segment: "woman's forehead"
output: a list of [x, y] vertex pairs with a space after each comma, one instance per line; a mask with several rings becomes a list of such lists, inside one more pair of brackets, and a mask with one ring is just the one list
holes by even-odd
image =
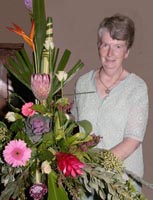
[[110, 34], [109, 31], [104, 31], [101, 37], [101, 41], [103, 42], [112, 43], [119, 44], [123, 45], [127, 43], [126, 42], [125, 40], [121, 40], [113, 39]]

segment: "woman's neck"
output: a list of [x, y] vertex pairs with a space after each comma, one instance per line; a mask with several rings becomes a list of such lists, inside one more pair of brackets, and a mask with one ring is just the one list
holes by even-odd
[[122, 74], [124, 73], [124, 69], [122, 67], [117, 69], [118, 70], [110, 69], [106, 69], [102, 67], [99, 69], [99, 74], [100, 78], [106, 81], [107, 83], [107, 81], [111, 83], [112, 82], [120, 80], [121, 77], [122, 79]]

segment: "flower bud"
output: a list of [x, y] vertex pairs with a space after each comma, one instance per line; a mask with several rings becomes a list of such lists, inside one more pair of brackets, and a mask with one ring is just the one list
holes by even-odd
[[51, 171], [51, 167], [48, 161], [47, 160], [43, 162], [41, 166], [42, 173], [49, 174]]
[[32, 0], [24, 0], [24, 3], [26, 7], [29, 11], [32, 11]]
[[16, 116], [14, 112], [8, 112], [5, 117], [5, 120], [6, 118], [9, 122], [13, 122], [16, 121]]
[[68, 75], [66, 72], [62, 71], [58, 71], [58, 73], [56, 75], [59, 81], [61, 82], [66, 80]]

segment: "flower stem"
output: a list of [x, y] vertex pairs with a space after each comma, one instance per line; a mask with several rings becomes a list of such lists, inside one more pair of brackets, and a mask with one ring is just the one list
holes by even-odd
[[61, 81], [61, 98], [63, 98], [63, 81]]
[[34, 61], [35, 69], [35, 73], [38, 73], [38, 68], [37, 57], [35, 49], [34, 51]]
[[36, 183], [40, 183], [41, 181], [40, 172], [38, 168], [39, 168], [39, 160], [37, 158], [37, 162], [36, 175]]
[[40, 183], [41, 182], [40, 177], [40, 173], [38, 169], [36, 169], [36, 183]]

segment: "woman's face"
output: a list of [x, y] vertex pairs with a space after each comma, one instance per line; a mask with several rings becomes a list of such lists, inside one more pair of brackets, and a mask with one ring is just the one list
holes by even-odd
[[102, 41], [101, 45], [99, 49], [99, 51], [101, 62], [103, 67], [109, 69], [116, 69], [124, 67], [122, 65], [122, 64], [125, 58], [126, 59], [128, 57], [129, 51], [127, 48], [127, 44], [126, 41], [120, 40], [112, 39], [108, 31], [104, 31], [102, 35]]

